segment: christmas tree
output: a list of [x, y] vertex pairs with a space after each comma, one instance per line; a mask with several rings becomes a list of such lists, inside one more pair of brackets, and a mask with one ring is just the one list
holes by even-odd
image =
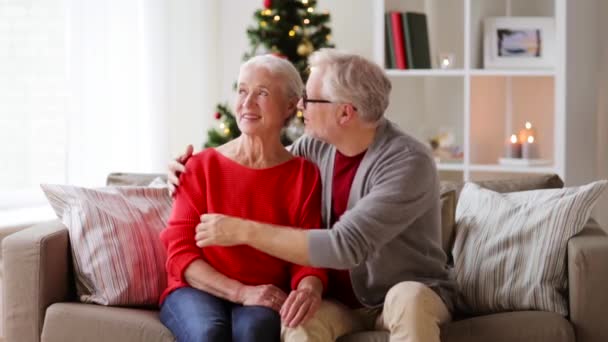
[[[334, 47], [329, 43], [331, 30], [327, 25], [330, 19], [329, 12], [317, 13], [316, 6], [317, 0], [263, 0], [264, 8], [257, 10], [254, 14], [256, 25], [248, 28], [247, 32], [251, 47], [250, 51], [243, 56], [244, 61], [258, 54], [270, 53], [287, 59], [295, 65], [305, 83], [308, 77], [307, 57], [314, 51], [324, 47]], [[208, 140], [203, 147], [212, 147], [221, 145], [239, 136], [241, 133], [237, 126], [235, 117], [227, 105], [217, 105], [215, 117], [219, 122], [219, 128], [213, 128], [208, 131]], [[302, 113], [298, 112], [297, 116], [293, 118], [285, 129], [281, 137], [282, 143], [286, 145], [290, 144], [303, 133]]]

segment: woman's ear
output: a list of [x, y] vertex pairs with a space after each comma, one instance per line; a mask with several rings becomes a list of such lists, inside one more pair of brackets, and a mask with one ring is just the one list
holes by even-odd
[[289, 100], [285, 118], [285, 124], [283, 125], [287, 126], [292, 118], [297, 114], [297, 109], [298, 111], [297, 105], [299, 101], [299, 98], [294, 98], [296, 99], [291, 99]]
[[298, 101], [299, 103], [299, 98], [293, 98], [289, 100], [288, 104], [286, 120], [288, 121], [296, 114], [298, 109], [297, 107]]
[[295, 98], [290, 99], [288, 105], [288, 112], [290, 113], [294, 113], [298, 110], [297, 105], [300, 99], [300, 98], [295, 97]]

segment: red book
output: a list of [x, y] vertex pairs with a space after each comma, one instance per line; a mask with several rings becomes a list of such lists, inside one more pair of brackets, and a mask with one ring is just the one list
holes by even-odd
[[390, 12], [392, 34], [393, 40], [393, 44], [395, 52], [395, 56], [396, 66], [399, 69], [407, 69], [407, 63], [403, 25], [400, 12]]

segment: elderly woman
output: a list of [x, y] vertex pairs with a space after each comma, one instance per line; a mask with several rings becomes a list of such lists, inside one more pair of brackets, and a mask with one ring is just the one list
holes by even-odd
[[242, 136], [215, 149], [207, 149], [191, 157], [179, 179], [180, 186], [175, 195], [174, 207], [166, 229], [160, 234], [167, 251], [168, 287], [161, 297], [160, 320], [169, 328], [179, 341], [271, 341], [280, 339], [281, 321], [287, 326], [296, 326], [313, 315], [320, 304], [327, 277], [324, 270], [291, 264], [247, 246], [198, 248], [195, 243], [195, 228], [204, 213], [219, 213], [278, 225], [311, 228], [321, 226], [321, 179], [316, 165], [302, 158], [293, 156], [280, 143], [280, 130], [296, 111], [296, 106], [303, 89], [301, 78], [292, 64], [281, 58], [268, 55], [252, 58], [241, 66], [238, 81], [238, 94], [236, 100], [236, 117]]

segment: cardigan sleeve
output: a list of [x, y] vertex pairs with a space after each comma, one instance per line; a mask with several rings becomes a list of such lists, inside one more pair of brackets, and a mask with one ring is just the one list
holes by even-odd
[[371, 175], [369, 192], [365, 195], [349, 210], [344, 213], [338, 222], [329, 230], [314, 230], [309, 235], [309, 254], [312, 265], [338, 269], [350, 269], [362, 263], [370, 256], [406, 229], [433, 206], [433, 201], [438, 200], [434, 188], [438, 186], [436, 167], [431, 157], [419, 151], [404, 151], [379, 161], [373, 166], [374, 170]]

